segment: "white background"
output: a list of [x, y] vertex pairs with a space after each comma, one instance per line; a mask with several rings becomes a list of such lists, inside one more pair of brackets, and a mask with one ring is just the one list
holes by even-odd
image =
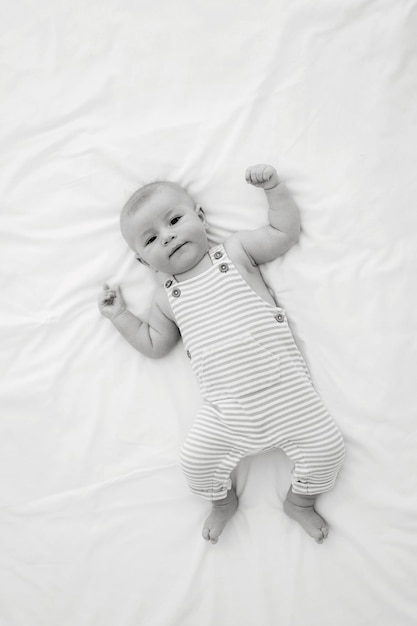
[[[280, 1], [126, 0], [43, 0], [37, 3], [15, 0], [0, 21], [1, 204], [0, 217], [1, 342], [0, 417], [0, 626], [367, 626], [413, 626], [416, 622], [417, 545], [416, 404], [416, 277], [417, 2]], [[119, 233], [119, 209], [137, 187], [158, 177], [184, 183], [205, 208], [214, 243], [236, 229], [259, 227], [267, 219], [263, 193], [245, 184], [245, 167], [261, 161], [275, 165], [301, 210], [302, 234], [298, 245], [264, 272], [286, 312], [317, 389], [345, 436], [347, 457], [335, 489], [321, 497], [318, 507], [331, 526], [327, 543], [317, 546], [281, 509], [290, 479], [291, 464], [279, 451], [244, 460], [235, 473], [241, 506], [215, 547], [199, 537], [208, 504], [189, 493], [178, 464], [178, 451], [200, 402], [199, 392], [181, 345], [162, 361], [149, 361], [133, 350], [98, 313], [96, 300], [103, 281], [120, 282], [132, 310], [145, 316], [156, 281], [134, 259]]]

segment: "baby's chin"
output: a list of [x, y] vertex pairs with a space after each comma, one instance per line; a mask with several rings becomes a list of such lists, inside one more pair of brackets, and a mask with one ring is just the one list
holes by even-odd
[[163, 273], [173, 275], [179, 275], [188, 273], [200, 267], [200, 263], [204, 260], [205, 254], [201, 255], [201, 253], [196, 254], [189, 246], [185, 245], [182, 248], [175, 252], [171, 258], [171, 262], [159, 270]]

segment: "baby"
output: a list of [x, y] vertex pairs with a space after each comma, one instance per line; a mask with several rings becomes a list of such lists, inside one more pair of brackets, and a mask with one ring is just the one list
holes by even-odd
[[197, 376], [204, 401], [181, 451], [181, 464], [191, 490], [212, 502], [212, 510], [203, 527], [203, 538], [214, 544], [237, 509], [238, 499], [231, 478], [232, 471], [243, 457], [274, 448], [281, 448], [293, 462], [292, 483], [284, 503], [284, 511], [302, 526], [319, 544], [328, 536], [328, 525], [314, 508], [317, 495], [331, 489], [344, 459], [344, 446], [341, 434], [313, 387], [309, 373], [288, 326], [285, 311], [276, 304], [262, 277], [259, 266], [281, 256], [298, 240], [300, 228], [298, 211], [273, 167], [268, 165], [255, 165], [246, 170], [246, 182], [264, 189], [269, 208], [267, 225], [256, 230], [235, 232], [220, 245], [210, 248], [207, 236], [207, 221], [202, 207], [180, 186], [171, 182], [155, 182], [140, 188], [128, 201], [121, 212], [121, 232], [139, 261], [148, 267], [166, 275], [164, 284], [156, 290], [147, 322], [139, 319], [128, 310], [119, 286], [105, 287], [99, 298], [99, 308], [131, 345], [145, 355], [154, 358], [165, 356], [181, 337], [192, 368]]

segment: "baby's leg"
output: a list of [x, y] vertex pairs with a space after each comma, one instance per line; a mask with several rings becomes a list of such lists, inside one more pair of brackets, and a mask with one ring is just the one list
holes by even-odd
[[292, 436], [292, 442], [287, 444], [284, 450], [293, 461], [295, 465], [293, 473], [293, 487], [289, 490], [284, 506], [285, 512], [299, 523], [318, 543], [322, 543], [328, 534], [327, 524], [314, 508], [317, 495], [329, 490], [333, 485], [344, 459], [344, 445], [342, 437], [336, 425], [323, 406], [319, 403], [318, 409], [311, 415], [316, 419], [314, 437], [311, 437], [312, 428], [307, 425], [298, 425]]
[[192, 492], [212, 502], [212, 510], [204, 525], [202, 534], [204, 538], [212, 543], [216, 543], [227, 522], [237, 510], [238, 502], [234, 487], [229, 488], [231, 474], [245, 453], [241, 446], [240, 439], [226, 426], [218, 408], [208, 403], [204, 403], [199, 412], [181, 450], [181, 465]]
[[213, 502], [212, 510], [204, 525], [202, 533], [204, 539], [211, 542], [213, 544], [217, 543], [218, 539], [226, 524], [236, 511], [238, 506], [238, 500], [234, 486], [232, 485], [231, 489], [227, 492], [227, 496], [223, 500], [218, 500]]
[[309, 535], [313, 537], [317, 543], [322, 543], [328, 537], [328, 527], [325, 521], [316, 511], [314, 507], [315, 501], [317, 496], [309, 496], [294, 493], [291, 487], [288, 492], [286, 500], [284, 502], [284, 510], [287, 515], [299, 523]]

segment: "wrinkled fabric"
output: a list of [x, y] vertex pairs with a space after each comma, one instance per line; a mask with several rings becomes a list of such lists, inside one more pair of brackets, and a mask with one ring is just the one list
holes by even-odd
[[[0, 624], [7, 626], [214, 626], [307, 626], [414, 625], [416, 612], [417, 542], [415, 378], [416, 366], [416, 148], [417, 2], [308, 1], [152, 2], [121, 0], [30, 3], [20, 0], [10, 4], [0, 20], [1, 154], [0, 264], [1, 270], [0, 355]], [[97, 297], [103, 283], [120, 284], [131, 311], [146, 317], [154, 288], [162, 281], [138, 264], [119, 233], [119, 210], [136, 187], [159, 178], [181, 182], [205, 209], [213, 245], [235, 230], [257, 228], [268, 218], [264, 193], [244, 183], [245, 168], [257, 162], [273, 163], [300, 208], [302, 231], [299, 242], [283, 257], [262, 269], [286, 313], [317, 390], [344, 435], [347, 456], [334, 489], [319, 498], [318, 509], [330, 524], [329, 539], [319, 546], [282, 512], [292, 466], [286, 455], [276, 450], [243, 460], [234, 473], [240, 505], [216, 546], [206, 544], [200, 535], [208, 504], [188, 492], [179, 464], [179, 451], [202, 399], [187, 358], [180, 344], [164, 360], [149, 360], [133, 350], [98, 312]]]

